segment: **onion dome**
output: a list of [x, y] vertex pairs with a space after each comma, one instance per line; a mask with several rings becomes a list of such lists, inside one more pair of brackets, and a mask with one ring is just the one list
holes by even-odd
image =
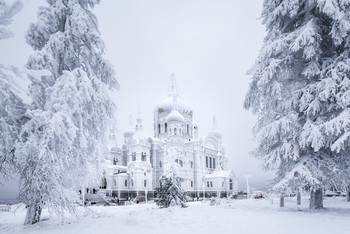
[[212, 130], [211, 133], [215, 138], [222, 139], [223, 135], [219, 130]]
[[[160, 112], [171, 111], [173, 108], [173, 96], [168, 96], [157, 106], [158, 112]], [[191, 113], [192, 111], [193, 110], [178, 97], [176, 97], [176, 102], [177, 108], [180, 112], [185, 113]]]
[[172, 110], [170, 114], [166, 117], [166, 122], [184, 122], [185, 119], [184, 118], [177, 110]]
[[129, 128], [125, 130], [123, 134], [124, 136], [124, 138], [129, 138], [133, 136], [135, 132], [135, 130], [130, 128]]
[[192, 113], [192, 109], [182, 101], [179, 97], [176, 82], [175, 76], [176, 75], [172, 74], [169, 79], [168, 94], [168, 96], [158, 105], [157, 106], [157, 110], [159, 113], [171, 111], [174, 107], [174, 100], [176, 103], [176, 109], [181, 113], [188, 113], [188, 114]]

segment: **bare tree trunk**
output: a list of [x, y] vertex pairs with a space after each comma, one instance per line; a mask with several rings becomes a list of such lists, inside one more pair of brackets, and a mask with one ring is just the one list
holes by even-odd
[[24, 225], [31, 225], [36, 223], [40, 221], [41, 213], [42, 209], [40, 205], [40, 202], [35, 202], [34, 204], [28, 205]]
[[284, 207], [284, 194], [281, 194], [280, 199], [280, 207]]
[[310, 203], [309, 208], [312, 209], [323, 209], [323, 189], [321, 188], [319, 188], [315, 190], [311, 190], [310, 199]]
[[299, 190], [297, 192], [297, 205], [301, 205], [301, 194]]

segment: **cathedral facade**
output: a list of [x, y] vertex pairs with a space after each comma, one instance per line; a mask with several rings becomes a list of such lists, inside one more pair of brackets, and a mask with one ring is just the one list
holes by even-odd
[[131, 126], [124, 131], [124, 143], [122, 148], [115, 147], [111, 149], [109, 156], [106, 160], [106, 165], [101, 190], [105, 190], [107, 195], [117, 197], [121, 199], [136, 198], [140, 200], [153, 198], [157, 190], [161, 185], [159, 179], [167, 168], [172, 163], [176, 163], [178, 170], [178, 175], [183, 179], [182, 186], [191, 197], [229, 196], [237, 191], [237, 180], [233, 171], [228, 168], [228, 161], [222, 143], [222, 134], [217, 130], [215, 117], [213, 120], [213, 128], [209, 133], [203, 136], [199, 136], [198, 131], [198, 127], [193, 122], [193, 110], [181, 101], [178, 94], [175, 77], [172, 75], [169, 80], [168, 95], [154, 110], [154, 136], [148, 136], [144, 134], [142, 120], [139, 115], [135, 128]]

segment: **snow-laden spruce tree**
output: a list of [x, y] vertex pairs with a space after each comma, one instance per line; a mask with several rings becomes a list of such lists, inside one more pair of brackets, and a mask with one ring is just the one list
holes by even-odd
[[183, 180], [178, 174], [178, 165], [174, 162], [166, 165], [164, 173], [159, 180], [161, 185], [159, 189], [155, 200], [157, 205], [162, 208], [167, 208], [170, 206], [174, 206], [187, 207], [186, 201], [187, 202], [185, 190], [181, 187], [181, 183]]
[[262, 18], [267, 30], [267, 34], [262, 48], [254, 66], [250, 73], [252, 77], [249, 90], [245, 100], [245, 108], [249, 109], [258, 116], [258, 121], [253, 131], [259, 143], [254, 155], [263, 160], [263, 165], [268, 169], [277, 170], [277, 176], [273, 188], [280, 191], [306, 189], [311, 191], [310, 208], [322, 208], [322, 188], [335, 188], [340, 189], [349, 183], [349, 174], [347, 170], [349, 163], [350, 109], [350, 1], [334, 0], [264, 0]]
[[37, 22], [31, 25], [26, 36], [27, 42], [37, 51], [28, 59], [27, 68], [31, 71], [45, 71], [49, 74], [40, 77], [30, 76], [32, 82], [30, 90], [33, 101], [31, 108], [27, 113], [30, 119], [22, 128], [16, 148], [16, 154], [21, 170], [20, 179], [21, 183], [20, 198], [27, 206], [27, 212], [25, 224], [33, 224], [40, 221], [41, 210], [45, 206], [61, 215], [65, 211], [74, 212], [74, 203], [79, 202], [77, 191], [81, 188], [83, 183], [93, 182], [98, 183], [101, 170], [99, 163], [103, 158], [106, 135], [114, 123], [113, 115], [115, 110], [115, 106], [108, 96], [108, 87], [112, 89], [117, 87], [117, 83], [114, 70], [111, 64], [103, 58], [104, 44], [101, 39], [97, 19], [91, 10], [100, 0], [47, 0], [48, 5], [39, 9]]
[[[25, 121], [25, 115], [26, 106], [23, 102], [23, 92], [20, 88], [16, 87], [16, 80], [23, 78], [23, 74], [24, 73], [13, 67], [4, 66], [0, 64], [0, 173], [7, 178], [7, 177], [12, 175], [15, 168], [14, 159], [14, 150], [15, 152], [14, 144], [20, 130], [21, 126]], [[6, 39], [13, 36], [13, 33], [6, 28], [12, 21], [13, 16], [21, 10], [22, 6], [22, 1], [16, 1], [9, 5], [5, 0], [0, 0], [0, 39]]]

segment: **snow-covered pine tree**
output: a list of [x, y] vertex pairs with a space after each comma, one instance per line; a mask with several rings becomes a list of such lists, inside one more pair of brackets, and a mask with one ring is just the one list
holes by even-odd
[[249, 90], [246, 97], [244, 106], [258, 116], [258, 121], [253, 131], [258, 141], [258, 147], [255, 152], [256, 156], [262, 160], [266, 169], [277, 170], [277, 176], [273, 189], [278, 190], [287, 190], [310, 189], [311, 196], [310, 208], [322, 208], [322, 199], [315, 201], [324, 188], [337, 188], [349, 183], [349, 174], [347, 170], [349, 164], [350, 104], [350, 1], [332, 0], [264, 0], [262, 18], [267, 30], [267, 34], [262, 48], [254, 66], [250, 72], [252, 77]]
[[162, 208], [167, 208], [170, 206], [176, 206], [187, 207], [186, 201], [187, 203], [186, 193], [182, 187], [181, 188], [181, 183], [183, 180], [182, 178], [178, 176], [178, 167], [174, 162], [167, 166], [169, 168], [166, 168], [164, 173], [160, 178], [160, 183], [161, 185], [159, 189], [155, 200], [157, 205]]
[[46, 70], [50, 73], [39, 78], [35, 76], [29, 76], [32, 82], [30, 89], [33, 101], [31, 110], [26, 113], [31, 119], [23, 126], [16, 148], [16, 153], [21, 169], [20, 179], [21, 183], [20, 198], [27, 206], [27, 213], [25, 224], [33, 224], [40, 221], [41, 211], [44, 205], [61, 215], [65, 210], [74, 213], [74, 203], [79, 201], [77, 192], [84, 183], [92, 182], [99, 183], [100, 165], [105, 149], [104, 144], [110, 127], [114, 126], [114, 116], [115, 106], [108, 95], [108, 88], [113, 89], [118, 86], [112, 65], [103, 58], [104, 44], [101, 39], [97, 19], [91, 10], [100, 0], [47, 0], [48, 6], [41, 7], [38, 12], [38, 21], [30, 26], [26, 36], [27, 42], [37, 51], [28, 59], [27, 68], [32, 72]]
[[[15, 168], [14, 159], [14, 150], [15, 152], [14, 144], [20, 130], [21, 125], [25, 122], [25, 115], [26, 106], [23, 102], [23, 91], [16, 87], [16, 79], [20, 79], [24, 76], [22, 72], [13, 67], [7, 67], [0, 64], [0, 173], [6, 178], [12, 175]], [[22, 9], [22, 1], [16, 1], [9, 6], [6, 1], [0, 0], [0, 39], [6, 39], [14, 35], [13, 33], [5, 28], [12, 22], [12, 17]]]

